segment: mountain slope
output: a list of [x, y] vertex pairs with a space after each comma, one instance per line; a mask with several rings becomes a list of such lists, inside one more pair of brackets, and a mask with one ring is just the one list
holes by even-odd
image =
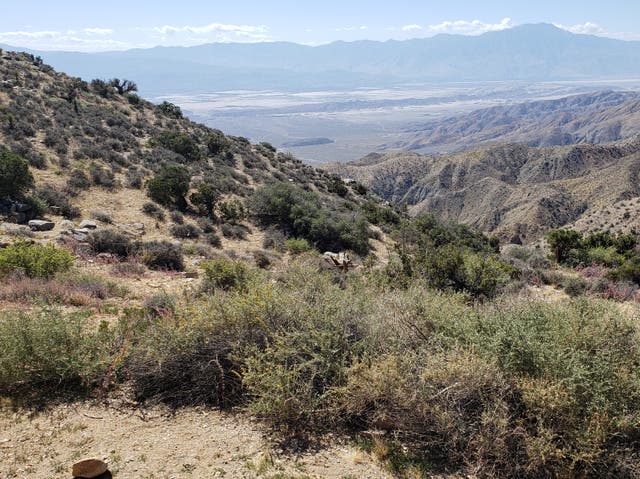
[[406, 139], [381, 147], [385, 149], [396, 148], [425, 153], [455, 151], [475, 146], [509, 142], [526, 144], [530, 146], [548, 146], [581, 143], [604, 143], [632, 137], [640, 133], [640, 92], [628, 92], [602, 91], [550, 100], [538, 101], [482, 109], [469, 113], [414, 126], [407, 130]]
[[[303, 164], [291, 155], [279, 153], [267, 143], [252, 145], [246, 138], [226, 136], [221, 132], [183, 118], [179, 108], [169, 103], [154, 105], [131, 93], [102, 82], [87, 83], [54, 70], [31, 55], [5, 52], [0, 57], [0, 146], [20, 155], [30, 163], [36, 186], [33, 195], [52, 216], [64, 216], [68, 219], [100, 217], [129, 234], [135, 224], [150, 223], [156, 227], [143, 229], [146, 239], [164, 239], [178, 237], [197, 248], [224, 247], [247, 238], [246, 246], [260, 244], [263, 225], [245, 215], [246, 204], [256, 189], [262, 185], [284, 184], [305, 199], [321, 219], [308, 217], [303, 219], [338, 223], [332, 231], [345, 230], [362, 217], [357, 208], [366, 198], [324, 172]], [[24, 221], [37, 213], [35, 208], [12, 213], [17, 221]], [[367, 249], [367, 237], [362, 237], [362, 249]], [[366, 234], [367, 222], [361, 224], [361, 233]], [[4, 198], [0, 198], [0, 214], [8, 212], [2, 210]], [[61, 223], [63, 218], [53, 218]]]
[[547, 229], [571, 223], [620, 201], [640, 196], [638, 173], [640, 169], [640, 137], [608, 145], [585, 145], [539, 148], [510, 144], [472, 150], [456, 154], [431, 157], [399, 152], [371, 155], [353, 164], [334, 164], [327, 167], [330, 171], [358, 180], [389, 201], [407, 204], [411, 212], [430, 211], [445, 219], [465, 223], [506, 238], [518, 236], [525, 241], [534, 239]]
[[273, 88], [299, 90], [318, 88], [349, 88], [366, 85], [386, 86], [409, 81], [551, 80], [558, 79], [621, 78], [640, 74], [640, 42], [629, 42], [586, 35], [576, 35], [547, 24], [521, 26], [478, 36], [444, 35], [421, 39], [379, 42], [372, 41], [338, 42], [314, 47], [281, 42], [252, 44], [210, 44], [193, 47], [164, 47], [92, 54], [61, 52], [36, 52], [57, 68], [87, 79], [112, 76], [136, 78], [142, 84], [144, 95], [245, 88], [263, 90]]

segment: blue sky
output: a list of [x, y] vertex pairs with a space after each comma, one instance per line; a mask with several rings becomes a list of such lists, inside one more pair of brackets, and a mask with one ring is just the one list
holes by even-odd
[[215, 1], [195, 0], [167, 1], [96, 2], [85, 0], [23, 0], [19, 2], [0, 0], [6, 3], [0, 17], [0, 43], [39, 49], [89, 51], [114, 50], [161, 45], [193, 45], [212, 42], [290, 41], [309, 44], [320, 44], [338, 40], [352, 41], [362, 39], [382, 40], [426, 37], [441, 33], [455, 33], [473, 35], [526, 23], [553, 23], [576, 33], [586, 33], [628, 40], [640, 40], [640, 2], [636, 0], [513, 0], [509, 1], [487, 0], [410, 1], [406, 0], [380, 1], [376, 0], [250, 1], [235, 0]]

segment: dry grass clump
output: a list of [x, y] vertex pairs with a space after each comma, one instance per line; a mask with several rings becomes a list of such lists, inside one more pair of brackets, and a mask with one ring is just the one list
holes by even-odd
[[62, 274], [49, 279], [33, 278], [18, 274], [14, 274], [0, 285], [0, 300], [30, 304], [85, 306], [99, 304], [100, 301], [113, 297], [121, 297], [126, 293], [126, 289], [111, 281], [89, 274], [76, 274]]

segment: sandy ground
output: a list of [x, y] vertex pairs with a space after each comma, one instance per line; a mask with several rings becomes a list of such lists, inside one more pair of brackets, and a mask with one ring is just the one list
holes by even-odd
[[106, 460], [115, 479], [258, 478], [280, 479], [333, 478], [339, 479], [390, 478], [369, 456], [349, 445], [333, 440], [333, 445], [305, 453], [285, 453], [255, 420], [241, 415], [231, 415], [208, 409], [185, 409], [172, 414], [163, 407], [143, 410], [129, 407], [119, 409], [84, 403], [80, 404], [58, 406], [43, 413], [16, 412], [5, 408], [0, 411], [0, 479], [47, 479], [70, 478], [71, 465], [80, 459], [92, 457]]

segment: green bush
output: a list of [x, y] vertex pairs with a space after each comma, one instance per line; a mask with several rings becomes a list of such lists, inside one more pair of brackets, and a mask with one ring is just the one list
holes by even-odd
[[165, 206], [175, 206], [184, 211], [187, 207], [186, 196], [189, 190], [191, 176], [189, 172], [185, 167], [173, 165], [174, 166], [163, 166], [154, 178], [148, 180], [146, 184], [148, 195], [155, 201]]
[[256, 189], [249, 202], [249, 210], [256, 220], [264, 226], [277, 226], [290, 236], [305, 239], [321, 250], [328, 251], [337, 251], [352, 250], [359, 254], [366, 254], [369, 249], [368, 239], [370, 235], [368, 224], [364, 218], [338, 212], [337, 208], [331, 209], [322, 204], [318, 195], [312, 192], [308, 192], [288, 183], [283, 182]]
[[112, 229], [100, 229], [90, 233], [87, 239], [89, 245], [95, 254], [104, 253], [109, 253], [114, 254], [122, 258], [124, 258], [134, 251], [134, 245], [130, 239], [124, 234]]
[[153, 144], [159, 145], [180, 155], [186, 160], [190, 162], [199, 160], [201, 156], [200, 149], [197, 142], [191, 137], [183, 133], [172, 131], [165, 131], [153, 140]]
[[180, 107], [174, 104], [167, 101], [164, 101], [156, 107], [159, 112], [164, 115], [171, 118], [178, 119], [184, 118]]
[[202, 287], [204, 291], [212, 292], [216, 290], [241, 290], [247, 287], [249, 276], [249, 269], [246, 264], [239, 261], [233, 261], [222, 258], [218, 258], [206, 262], [201, 265], [204, 272], [204, 278]]
[[195, 192], [191, 194], [190, 199], [191, 203], [198, 208], [199, 208], [201, 213], [209, 216], [210, 217], [214, 217], [215, 208], [221, 196], [220, 192], [212, 185], [205, 183], [201, 183]]
[[166, 241], [152, 241], [142, 244], [140, 248], [142, 255], [141, 259], [144, 264], [151, 269], [158, 270], [184, 271], [184, 263], [183, 254], [180, 247]]
[[49, 278], [59, 272], [66, 271], [73, 265], [73, 256], [66, 250], [58, 248], [52, 245], [31, 244], [26, 242], [16, 242], [6, 248], [0, 250], [0, 275], [6, 275], [13, 272], [22, 272], [29, 277], [36, 278]]
[[5, 313], [0, 316], [0, 389], [2, 393], [14, 396], [36, 396], [44, 400], [50, 400], [52, 396], [72, 396], [76, 399], [79, 392], [85, 392], [103, 378], [110, 362], [111, 333], [105, 329], [96, 332], [88, 329], [84, 319], [77, 315], [64, 315], [56, 311], [46, 310], [41, 312], [25, 313]]
[[311, 245], [304, 239], [293, 238], [289, 238], [284, 242], [284, 246], [286, 250], [290, 253], [295, 255], [303, 253], [312, 250]]
[[29, 168], [28, 162], [20, 156], [10, 152], [3, 147], [0, 147], [0, 198], [10, 197], [11, 198], [20, 198], [28, 190], [34, 186], [34, 180]]

